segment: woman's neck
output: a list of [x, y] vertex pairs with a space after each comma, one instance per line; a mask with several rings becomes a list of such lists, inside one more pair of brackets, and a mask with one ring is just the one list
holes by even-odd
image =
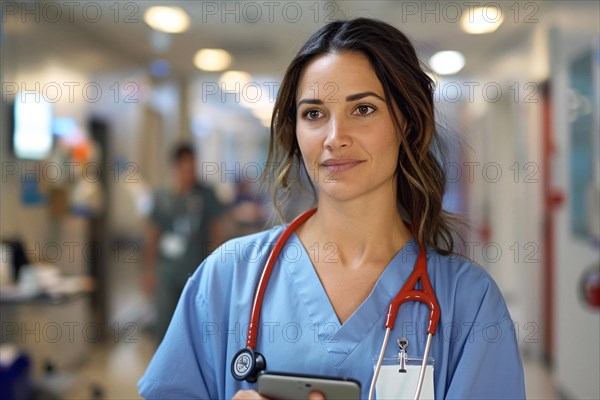
[[412, 237], [411, 233], [402, 220], [396, 204], [392, 203], [366, 204], [366, 202], [331, 202], [320, 199], [318, 212], [297, 230], [298, 235], [306, 247], [318, 243], [320, 247], [333, 244], [341, 264], [350, 268], [355, 268], [370, 262], [379, 263], [383, 262], [387, 263]]

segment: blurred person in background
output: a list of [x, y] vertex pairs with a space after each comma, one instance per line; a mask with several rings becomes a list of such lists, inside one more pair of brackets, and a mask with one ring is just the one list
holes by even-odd
[[193, 148], [187, 144], [180, 144], [174, 150], [171, 157], [175, 178], [171, 187], [159, 189], [155, 195], [150, 217], [142, 276], [144, 292], [155, 299], [157, 310], [157, 318], [154, 331], [157, 343], [161, 341], [166, 331], [186, 281], [196, 268], [216, 246], [223, 241], [221, 215], [225, 209], [218, 200], [213, 190], [200, 184], [196, 174], [196, 160]]

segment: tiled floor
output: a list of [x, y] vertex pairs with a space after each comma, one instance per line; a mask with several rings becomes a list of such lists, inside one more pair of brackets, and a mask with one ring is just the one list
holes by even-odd
[[542, 400], [561, 399], [556, 388], [553, 380], [551, 374], [545, 366], [537, 362], [529, 361], [524, 361], [525, 378], [527, 398], [529, 400]]
[[[151, 339], [144, 334], [140, 334], [140, 340], [134, 343], [119, 343], [115, 345], [97, 345], [93, 347], [90, 356], [85, 364], [76, 372], [71, 375], [64, 374], [61, 379], [49, 383], [55, 385], [55, 392], [60, 392], [62, 397], [69, 399], [139, 399], [136, 383], [143, 372], [152, 355], [154, 347]], [[535, 362], [524, 362], [528, 399], [543, 400], [560, 399], [555, 389], [552, 377], [545, 367]]]
[[134, 340], [130, 343], [106, 344], [99, 344], [92, 347], [89, 357], [77, 371], [67, 372], [62, 372], [54, 377], [44, 380], [46, 391], [52, 393], [52, 397], [68, 399], [141, 399], [137, 393], [136, 382], [143, 373], [153, 354], [154, 346], [150, 338], [143, 333], [138, 340]]

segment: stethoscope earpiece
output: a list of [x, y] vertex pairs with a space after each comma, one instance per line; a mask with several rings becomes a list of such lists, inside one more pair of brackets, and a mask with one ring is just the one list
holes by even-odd
[[231, 366], [231, 371], [234, 378], [239, 381], [255, 382], [260, 372], [266, 369], [266, 361], [262, 353], [256, 352], [249, 348], [245, 348], [238, 351], [233, 358]]

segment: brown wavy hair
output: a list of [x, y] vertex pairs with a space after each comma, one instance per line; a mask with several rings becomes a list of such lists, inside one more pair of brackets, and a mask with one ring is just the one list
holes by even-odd
[[[418, 244], [433, 246], [439, 253], [446, 254], [454, 251], [454, 224], [462, 219], [442, 209], [442, 202], [446, 181], [443, 165], [443, 146], [436, 129], [433, 94], [435, 87], [433, 80], [426, 74], [409, 39], [395, 27], [379, 20], [362, 18], [329, 23], [311, 36], [288, 66], [278, 93], [272, 117], [267, 165], [271, 167], [264, 170], [263, 179], [271, 188], [273, 196], [273, 205], [283, 221], [283, 210], [294, 189], [301, 185], [297, 171], [306, 171], [296, 137], [296, 94], [301, 74], [308, 64], [319, 55], [344, 52], [360, 52], [368, 58], [384, 90], [386, 102], [396, 129], [402, 132], [397, 170], [397, 201], [400, 212], [407, 220]], [[317, 190], [308, 179], [315, 200]]]

